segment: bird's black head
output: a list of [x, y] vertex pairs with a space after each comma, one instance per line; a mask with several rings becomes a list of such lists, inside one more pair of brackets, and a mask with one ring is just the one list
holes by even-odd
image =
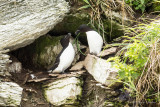
[[68, 34], [64, 36], [65, 37], [61, 39], [60, 42], [63, 48], [67, 46], [68, 46], [69, 42], [70, 42], [71, 34], [72, 33], [68, 33]]
[[92, 29], [88, 26], [84, 24], [80, 25], [78, 29], [75, 33], [77, 35], [81, 32], [93, 31], [92, 30], [94, 29]]

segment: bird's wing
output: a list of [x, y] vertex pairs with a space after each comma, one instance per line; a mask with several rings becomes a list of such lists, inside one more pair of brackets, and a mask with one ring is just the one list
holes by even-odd
[[49, 70], [49, 71], [52, 70], [52, 71], [55, 70], [58, 66], [59, 62], [55, 63], [54, 64]]
[[56, 69], [58, 66], [60, 62], [60, 57], [62, 53], [65, 49], [63, 48], [56, 58], [54, 65], [47, 71], [52, 71]]

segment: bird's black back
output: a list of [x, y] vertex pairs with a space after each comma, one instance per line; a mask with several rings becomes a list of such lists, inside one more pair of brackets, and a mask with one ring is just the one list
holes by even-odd
[[94, 30], [85, 24], [83, 24], [79, 26], [78, 30], [81, 32], [93, 31]]

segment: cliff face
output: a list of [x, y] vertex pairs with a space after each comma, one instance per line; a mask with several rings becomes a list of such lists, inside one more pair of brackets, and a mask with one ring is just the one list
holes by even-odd
[[[69, 12], [69, 7], [68, 3], [64, 0], [1, 0], [0, 3], [0, 77], [0, 86], [1, 84], [0, 93], [1, 100], [0, 102], [0, 106], [20, 106], [22, 97], [22, 91], [24, 87], [22, 88], [14, 82], [18, 82], [17, 81], [11, 82], [13, 80], [10, 78], [15, 77], [9, 73], [13, 72], [12, 73], [18, 72], [16, 71], [18, 70], [20, 74], [22, 69], [23, 70], [22, 66], [20, 62], [14, 62], [14, 60], [10, 60], [10, 55], [9, 57], [8, 52], [24, 47], [32, 43], [36, 39], [45, 34], [49, 31], [58, 23], [62, 20], [67, 12]], [[25, 76], [24, 72], [21, 77]], [[3, 82], [5, 81], [11, 81], [9, 82]], [[9, 78], [7, 77], [10, 76]]]
[[11, 1], [6, 0], [2, 0], [1, 2], [0, 0], [0, 8], [1, 12], [0, 17], [0, 49], [7, 48], [11, 50], [14, 50], [32, 43], [34, 40], [41, 36], [45, 34], [50, 30], [58, 23], [62, 20], [65, 15], [69, 10], [69, 6], [67, 2], [64, 0], [28, 0], [17, 0], [19, 1], [13, 0], [9, 0]]

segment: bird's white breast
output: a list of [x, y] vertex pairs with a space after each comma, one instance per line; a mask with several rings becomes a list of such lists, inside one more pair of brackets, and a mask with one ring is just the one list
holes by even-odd
[[103, 40], [101, 36], [95, 31], [90, 31], [86, 32], [88, 42], [90, 53], [93, 53], [97, 55], [101, 52], [101, 49], [103, 44]]
[[74, 59], [75, 53], [75, 51], [71, 43], [69, 43], [68, 47], [64, 50], [60, 57], [60, 61], [58, 67], [54, 70], [56, 71], [63, 72], [64, 71], [70, 66]]

